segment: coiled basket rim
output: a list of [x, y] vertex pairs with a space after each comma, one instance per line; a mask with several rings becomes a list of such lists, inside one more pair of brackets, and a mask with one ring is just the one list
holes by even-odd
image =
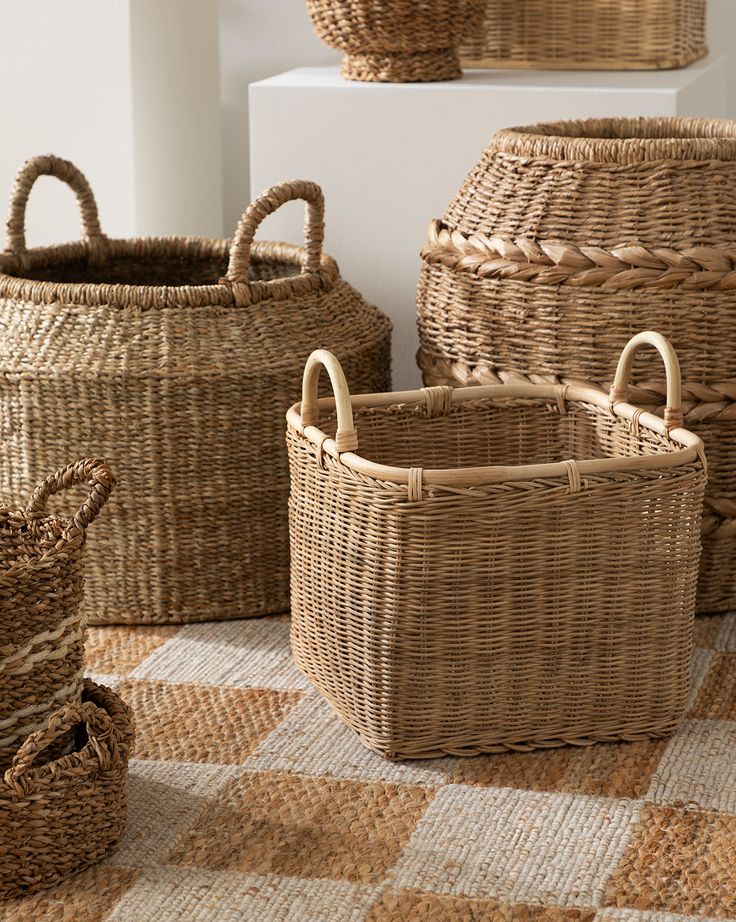
[[165, 236], [167, 237], [105, 238], [104, 243], [87, 239], [29, 249], [22, 253], [0, 253], [0, 297], [28, 303], [60, 303], [83, 306], [133, 307], [140, 309], [215, 306], [240, 307], [266, 300], [289, 300], [313, 293], [330, 291], [340, 276], [336, 261], [325, 253], [321, 254], [319, 271], [315, 272], [304, 271], [307, 254], [306, 247], [295, 244], [269, 241], [255, 241], [252, 245], [252, 263], [267, 263], [295, 270], [294, 274], [281, 278], [243, 283], [232, 282], [223, 277], [216, 284], [198, 285], [152, 285], [88, 282], [62, 282], [28, 278], [24, 273], [80, 262], [99, 267], [116, 260], [135, 259], [143, 263], [171, 259], [196, 261], [217, 259], [227, 263], [233, 240], [191, 236]]

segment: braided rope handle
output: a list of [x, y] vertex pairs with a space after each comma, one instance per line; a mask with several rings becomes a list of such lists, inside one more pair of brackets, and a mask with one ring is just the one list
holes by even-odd
[[105, 771], [109, 770], [117, 757], [119, 741], [117, 731], [109, 714], [91, 701], [68, 705], [56, 712], [50, 717], [46, 726], [27, 737], [18, 750], [4, 776], [5, 784], [20, 793], [28, 793], [31, 782], [27, 775], [40, 755], [58, 739], [83, 723], [86, 727], [89, 741], [94, 751], [96, 763], [100, 770]]
[[67, 532], [67, 539], [71, 531], [81, 535], [94, 520], [107, 501], [115, 484], [114, 476], [104, 459], [86, 458], [70, 464], [46, 478], [34, 491], [26, 508], [26, 515], [44, 515], [49, 497], [76, 485], [88, 482], [91, 487], [90, 495], [73, 516], [71, 525]]
[[337, 419], [337, 430], [335, 438], [337, 452], [358, 451], [358, 437], [354, 427], [350, 393], [345, 375], [340, 363], [333, 353], [321, 349], [313, 352], [307, 360], [304, 371], [300, 412], [303, 426], [317, 426], [319, 421], [318, 386], [320, 371], [323, 366], [327, 371], [335, 396]]
[[17, 175], [11, 197], [6, 226], [6, 252], [21, 254], [27, 251], [25, 229], [26, 209], [31, 189], [40, 176], [54, 176], [68, 185], [75, 193], [80, 210], [83, 236], [89, 242], [104, 242], [107, 238], [101, 230], [96, 202], [91, 188], [86, 178], [76, 166], [68, 161], [52, 155], [32, 157], [25, 163]]
[[631, 372], [634, 356], [641, 346], [650, 345], [657, 349], [661, 356], [665, 365], [667, 392], [666, 404], [664, 412], [664, 422], [667, 430], [683, 426], [681, 375], [679, 361], [676, 353], [668, 339], [656, 332], [647, 331], [635, 335], [624, 348], [618, 363], [613, 384], [610, 390], [609, 397], [612, 409], [618, 401], [628, 402]]
[[321, 264], [324, 235], [324, 198], [321, 188], [316, 183], [302, 180], [291, 180], [272, 187], [252, 202], [241, 218], [233, 238], [229, 256], [229, 263], [225, 281], [238, 284], [248, 284], [252, 245], [257, 231], [262, 222], [287, 202], [301, 200], [306, 201], [305, 246], [306, 255], [302, 268], [302, 274], [318, 272]]

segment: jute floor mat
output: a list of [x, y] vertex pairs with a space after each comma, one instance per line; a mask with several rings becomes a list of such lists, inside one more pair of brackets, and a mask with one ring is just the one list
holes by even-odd
[[169, 628], [96, 628], [90, 633], [90, 670], [96, 679], [117, 689], [136, 711], [138, 737], [130, 774], [128, 828], [120, 851], [109, 861], [44, 894], [0, 905], [0, 918], [9, 922], [95, 922], [99, 920], [225, 922], [378, 922], [514, 920], [648, 922], [736, 918], [736, 616], [698, 621], [692, 699], [686, 723], [674, 739], [663, 741], [405, 764], [389, 763], [367, 751], [320, 700], [290, 662], [287, 617]]

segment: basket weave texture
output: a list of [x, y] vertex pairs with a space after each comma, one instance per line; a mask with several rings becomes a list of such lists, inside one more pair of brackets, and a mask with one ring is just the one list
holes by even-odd
[[[657, 334], [640, 334], [625, 351], [610, 396], [589, 386], [516, 384], [462, 389], [431, 387], [421, 391], [350, 398], [338, 364], [328, 352], [315, 353], [306, 367], [302, 403], [290, 409], [288, 440], [291, 469], [292, 649], [297, 664], [369, 748], [391, 758], [416, 758], [668, 735], [682, 719], [688, 691], [701, 510], [706, 477], [701, 440], [678, 426], [679, 378], [673, 349]], [[670, 398], [666, 422], [625, 402], [631, 359], [639, 344], [655, 341], [669, 362]], [[337, 401], [315, 400], [320, 362], [328, 366]]]
[[480, 0], [469, 17], [467, 35], [461, 51], [464, 63], [469, 66], [577, 69], [603, 69], [626, 70], [681, 68], [707, 55], [705, 34], [706, 0]]
[[[127, 764], [133, 738], [131, 711], [112, 690], [85, 680], [82, 701], [67, 705], [52, 716], [45, 727], [26, 739], [0, 782], [0, 898], [19, 896], [53, 884], [109, 855], [117, 847], [125, 825]], [[52, 761], [47, 760], [49, 749], [70, 733], [76, 733], [75, 750]]]
[[[288, 471], [283, 444], [283, 414], [296, 397], [295, 380], [313, 348], [329, 343], [344, 362], [354, 387], [382, 390], [390, 387], [390, 321], [343, 280], [334, 261], [322, 252], [324, 205], [320, 188], [300, 180], [276, 186], [255, 201], [243, 215], [233, 241], [186, 238], [112, 240], [102, 234], [92, 193], [83, 175], [69, 162], [46, 156], [29, 161], [19, 175], [11, 203], [7, 249], [0, 259], [0, 408], [4, 429], [0, 450], [0, 492], [16, 497], [71, 452], [98, 453], [113, 462], [121, 484], [112, 499], [112, 515], [100, 524], [89, 547], [84, 609], [92, 623], [178, 622], [243, 617], [285, 610], [289, 606], [288, 543]], [[30, 187], [41, 174], [55, 175], [75, 188], [83, 215], [84, 240], [30, 251], [25, 247], [24, 210]], [[258, 226], [272, 212], [294, 198], [308, 202], [305, 246], [252, 242]]]
[[307, 5], [316, 33], [329, 46], [345, 52], [341, 74], [347, 79], [371, 82], [406, 82], [447, 80], [461, 77], [458, 46], [466, 24], [465, 17], [469, 8], [481, 9], [479, 0], [436, 0], [432, 3], [425, 0], [307, 0]]
[[[80, 603], [83, 595], [83, 551], [86, 530], [107, 500], [115, 482], [105, 462], [97, 459], [86, 459], [70, 465], [45, 480], [34, 492], [24, 512], [0, 508], [0, 771], [7, 767], [24, 739], [46, 726], [50, 716], [64, 705], [78, 705], [82, 700], [85, 625]], [[51, 495], [87, 481], [91, 487], [90, 495], [71, 520], [49, 515], [45, 506]]]
[[[419, 357], [425, 384], [473, 384], [520, 380], [556, 382], [585, 379], [600, 383], [611, 379], [612, 356], [637, 329], [648, 327], [662, 331], [676, 346], [682, 362], [685, 423], [704, 438], [709, 460], [709, 488], [704, 526], [705, 543], [698, 601], [699, 612], [736, 609], [736, 134], [736, 122], [688, 119], [615, 119], [551, 124], [498, 132], [442, 218], [431, 224], [418, 291]], [[659, 369], [647, 356], [638, 365], [634, 403], [662, 410], [666, 383]]]

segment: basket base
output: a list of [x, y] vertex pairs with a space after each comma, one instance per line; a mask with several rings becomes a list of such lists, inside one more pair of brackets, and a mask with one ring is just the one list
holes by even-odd
[[450, 47], [436, 50], [410, 53], [397, 52], [358, 54], [349, 54], [344, 57], [342, 67], [342, 76], [349, 80], [367, 82], [421, 82], [440, 81], [456, 79], [462, 76], [457, 48]]

